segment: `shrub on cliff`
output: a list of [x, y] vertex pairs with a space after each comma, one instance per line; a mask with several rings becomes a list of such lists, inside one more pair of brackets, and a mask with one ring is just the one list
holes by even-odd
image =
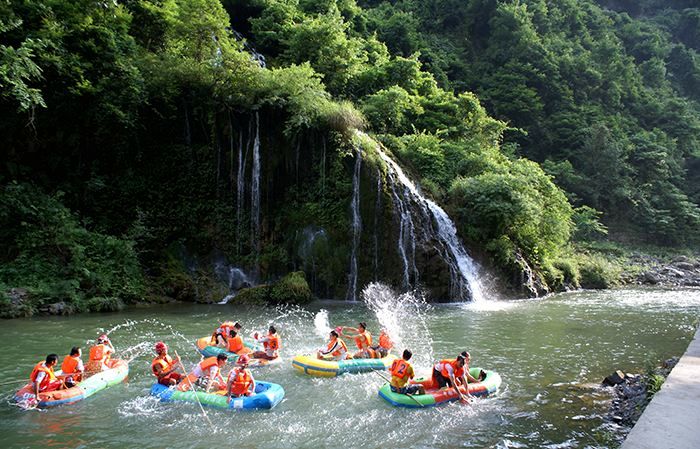
[[304, 272], [300, 271], [296, 271], [288, 274], [271, 287], [270, 300], [274, 303], [289, 303], [302, 304], [310, 302], [312, 299], [311, 291], [305, 277]]
[[[13, 183], [0, 188], [0, 282], [11, 288], [25, 288], [28, 293], [23, 307], [30, 311], [43, 305], [62, 302], [72, 311], [84, 309], [86, 298], [103, 297], [132, 302], [141, 298], [145, 290], [142, 272], [132, 241], [91, 231], [80, 225], [77, 217], [60, 202], [61, 195], [50, 196], [29, 185]], [[87, 307], [97, 307], [97, 302]]]

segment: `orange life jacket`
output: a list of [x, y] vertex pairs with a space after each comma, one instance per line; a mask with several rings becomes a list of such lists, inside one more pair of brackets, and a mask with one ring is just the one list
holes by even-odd
[[395, 359], [392, 364], [390, 370], [391, 375], [398, 378], [403, 379], [407, 378], [409, 374], [409, 370], [410, 364], [405, 361], [406, 360], [400, 359]]
[[441, 373], [444, 377], [449, 379], [449, 373], [447, 370], [446, 365], [451, 365], [453, 369], [453, 372], [456, 379], [464, 375], [464, 367], [457, 367], [457, 359], [447, 359], [441, 360], [442, 368]]
[[[154, 376], [158, 377], [169, 370], [173, 363], [172, 358], [168, 355], [166, 355], [165, 358], [159, 356], [154, 358], [151, 365], [152, 371]], [[156, 367], [161, 366], [160, 372], [157, 372]]]
[[235, 323], [231, 321], [226, 321], [221, 324], [217, 330], [217, 331], [221, 330], [228, 339], [229, 336], [229, 331], [234, 329]]
[[392, 348], [393, 344], [389, 336], [383, 331], [381, 331], [379, 337], [379, 346], [388, 350]]
[[245, 394], [248, 390], [253, 380], [251, 375], [249, 371], [245, 369], [234, 368], [229, 375], [229, 382], [231, 379], [231, 375], [233, 380], [231, 392], [236, 395], [240, 395]]
[[268, 340], [263, 342], [264, 349], [266, 350], [275, 351], [279, 350], [281, 343], [279, 336], [275, 334], [268, 334], [267, 338]]
[[214, 357], [209, 357], [203, 360], [199, 363], [200, 370], [204, 373], [208, 372], [212, 366], [218, 366], [217, 356], [212, 356]]
[[80, 361], [80, 356], [73, 356], [67, 355], [64, 359], [61, 366], [61, 370], [63, 374], [72, 374], [77, 373], [77, 369], [79, 365]]
[[[362, 349], [371, 346], [372, 342], [371, 334], [367, 331], [365, 331], [354, 338], [358, 349]], [[363, 346], [363, 343], [367, 343], [365, 344]]]
[[227, 348], [229, 352], [238, 353], [238, 351], [242, 350], [244, 347], [243, 341], [240, 335], [236, 335], [236, 336], [232, 338], [228, 338], [227, 343]]
[[111, 352], [110, 348], [104, 344], [98, 344], [90, 348], [89, 357], [90, 361], [99, 361], [103, 362], [109, 359]]
[[[340, 344], [341, 348], [330, 354], [333, 356], [339, 356], [343, 353], [347, 353], [347, 347], [345, 343], [342, 339], [338, 338], [337, 337], [337, 342]], [[332, 349], [336, 342], [330, 341], [328, 344], [327, 348], [328, 350]]]
[[30, 380], [32, 383], [36, 382], [36, 379], [39, 372], [43, 372], [47, 374], [43, 379], [39, 385], [39, 389], [40, 391], [44, 389], [48, 386], [50, 382], [57, 380], [53, 370], [53, 369], [45, 366], [45, 362], [40, 362], [35, 365], [30, 375]]

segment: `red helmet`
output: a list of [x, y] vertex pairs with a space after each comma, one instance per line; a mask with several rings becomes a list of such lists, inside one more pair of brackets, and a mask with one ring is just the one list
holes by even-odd
[[238, 359], [236, 363], [240, 365], [245, 365], [249, 364], [250, 360], [250, 357], [246, 354], [242, 354]]
[[157, 353], [161, 353], [167, 351], [167, 347], [165, 343], [161, 341], [160, 341], [156, 343], [154, 348]]
[[109, 339], [107, 335], [105, 334], [101, 334], [97, 339], [97, 341], [98, 343], [105, 342], [109, 341]]

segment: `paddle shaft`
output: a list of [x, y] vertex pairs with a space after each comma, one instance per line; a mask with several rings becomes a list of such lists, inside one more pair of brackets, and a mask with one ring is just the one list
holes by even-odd
[[[197, 403], [199, 406], [203, 415], [213, 430], [215, 430], [215, 428], [213, 424], [206, 413], [198, 397], [197, 392], [195, 389], [195, 387], [186, 372], [185, 374], [185, 378], [189, 384]], [[179, 355], [176, 350], [175, 352], [176, 356], [179, 360], [180, 359]]]

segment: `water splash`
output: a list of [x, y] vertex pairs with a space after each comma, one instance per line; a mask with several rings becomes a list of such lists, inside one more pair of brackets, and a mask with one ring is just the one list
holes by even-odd
[[314, 328], [315, 334], [324, 339], [326, 339], [331, 330], [328, 311], [322, 308], [314, 317]]
[[356, 155], [353, 179], [353, 191], [351, 204], [352, 216], [353, 243], [352, 248], [350, 269], [348, 291], [346, 300], [357, 301], [357, 285], [358, 269], [357, 254], [362, 227], [360, 209], [360, 175], [362, 160], [362, 156], [361, 149], [357, 148]]
[[415, 355], [417, 364], [429, 365], [433, 361], [432, 340], [431, 333], [428, 326], [428, 317], [431, 307], [420, 294], [409, 292], [398, 294], [391, 288], [381, 283], [370, 283], [363, 290], [361, 295], [363, 301], [392, 340], [395, 353], [399, 354], [406, 348], [410, 349]]

